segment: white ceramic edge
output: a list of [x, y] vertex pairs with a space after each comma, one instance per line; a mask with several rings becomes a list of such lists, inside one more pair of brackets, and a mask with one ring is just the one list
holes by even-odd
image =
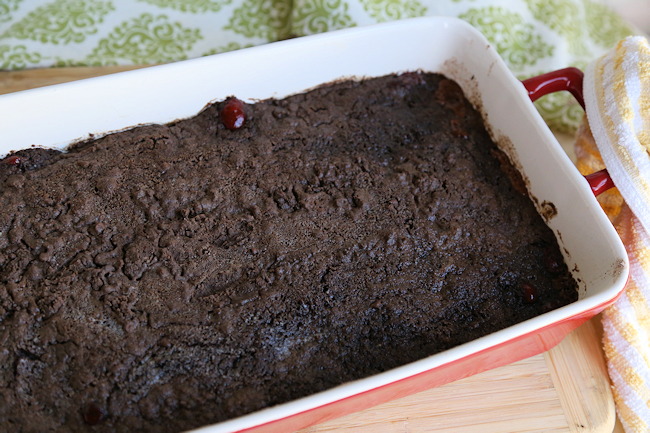
[[[622, 289], [627, 278], [627, 258], [623, 245], [586, 184], [529, 101], [524, 88], [509, 71], [495, 51], [479, 33], [464, 22], [450, 18], [426, 17], [351, 29], [276, 43], [230, 53], [1, 96], [0, 154], [37, 144], [60, 148], [77, 139], [138, 124], [164, 122], [193, 115], [209, 102], [233, 94], [248, 100], [285, 96], [340, 77], [371, 76], [416, 69], [440, 71], [459, 81], [470, 97], [478, 97], [497, 138], [506, 134], [500, 124], [504, 122], [521, 126], [506, 132], [517, 148], [510, 155], [525, 170], [531, 186], [531, 193], [540, 201], [547, 200], [557, 204], [558, 215], [549, 221], [551, 228], [561, 235], [560, 243], [574, 255], [566, 257], [570, 266], [579, 265], [576, 275], [582, 279], [599, 274], [587, 283], [579, 301], [484, 337], [413, 363], [364, 379], [348, 383], [321, 393], [198, 430], [204, 433], [236, 431], [258, 425], [378, 387], [445, 364], [591, 310], [613, 299]], [[583, 240], [600, 243], [597, 261], [583, 256], [595, 251], [582, 251], [579, 258], [573, 252]], [[531, 151], [520, 148], [522, 137], [536, 142]], [[580, 204], [579, 218], [587, 211], [587, 221], [575, 222], [575, 205]], [[597, 269], [608, 258], [614, 268], [603, 273]], [[508, 96], [490, 100], [492, 90], [503, 92], [503, 85]], [[464, 74], [471, 69], [480, 89], [472, 89], [474, 81]], [[163, 88], [165, 101], [155, 100]], [[225, 79], [234, 69], [236, 73], [232, 80]]]

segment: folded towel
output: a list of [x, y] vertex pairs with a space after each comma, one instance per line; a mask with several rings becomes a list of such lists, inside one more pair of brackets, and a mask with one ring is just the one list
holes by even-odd
[[584, 93], [588, 124], [578, 136], [576, 152], [579, 168], [585, 171], [600, 168], [604, 162], [618, 190], [602, 198], [604, 207], [612, 219], [625, 245], [630, 258], [630, 280], [621, 298], [603, 313], [604, 347], [618, 413], [626, 432], [650, 432], [650, 46], [644, 37], [628, 37], [620, 42], [609, 52], [588, 66], [585, 71]]

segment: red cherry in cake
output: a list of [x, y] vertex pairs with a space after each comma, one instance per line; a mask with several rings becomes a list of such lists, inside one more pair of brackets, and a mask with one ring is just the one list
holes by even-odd
[[244, 109], [244, 103], [240, 100], [236, 98], [228, 98], [220, 113], [220, 118], [223, 124], [228, 130], [235, 130], [241, 128], [246, 120], [246, 115]]
[[2, 162], [8, 165], [18, 166], [19, 165], [23, 163], [23, 158], [17, 155], [13, 155], [4, 159]]
[[536, 287], [528, 283], [523, 283], [521, 287], [522, 287], [522, 293], [524, 302], [530, 304], [536, 302], [538, 298], [537, 290]]
[[104, 420], [105, 416], [105, 412], [94, 403], [90, 403], [84, 408], [83, 413], [83, 418], [84, 422], [88, 425], [96, 425], [100, 423]]
[[559, 274], [562, 270], [562, 264], [560, 260], [554, 255], [549, 251], [547, 251], [544, 257], [544, 266], [549, 273], [554, 274]]

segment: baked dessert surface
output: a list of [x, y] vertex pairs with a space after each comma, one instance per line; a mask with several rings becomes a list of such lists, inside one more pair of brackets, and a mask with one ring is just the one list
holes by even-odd
[[411, 362], [535, 316], [577, 299], [577, 287], [563, 261], [553, 234], [540, 218], [513, 170], [489, 138], [482, 121], [455, 83], [435, 74], [410, 73], [365, 80], [334, 83], [303, 94], [246, 105], [247, 120], [240, 129], [226, 130], [218, 115], [225, 102], [209, 106], [194, 118], [167, 125], [145, 126], [77, 145], [66, 153], [37, 149], [18, 152], [0, 164], [0, 379], [0, 424], [12, 431], [162, 431], [179, 431], [224, 420]]

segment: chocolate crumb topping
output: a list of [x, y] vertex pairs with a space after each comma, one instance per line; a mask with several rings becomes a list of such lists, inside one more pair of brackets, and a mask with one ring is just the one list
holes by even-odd
[[225, 420], [412, 362], [577, 300], [577, 286], [563, 262], [554, 236], [520, 186], [501, 167], [505, 162], [484, 128], [482, 120], [455, 83], [437, 74], [410, 73], [365, 80], [340, 82], [283, 99], [244, 105], [246, 120], [234, 131], [225, 127], [219, 115], [226, 101], [209, 106], [195, 117], [165, 125], [143, 126], [78, 145], [63, 153], [38, 148], [17, 152], [20, 163], [0, 164], [0, 426], [7, 432], [51, 431], [84, 432], [144, 431], [175, 432]]

